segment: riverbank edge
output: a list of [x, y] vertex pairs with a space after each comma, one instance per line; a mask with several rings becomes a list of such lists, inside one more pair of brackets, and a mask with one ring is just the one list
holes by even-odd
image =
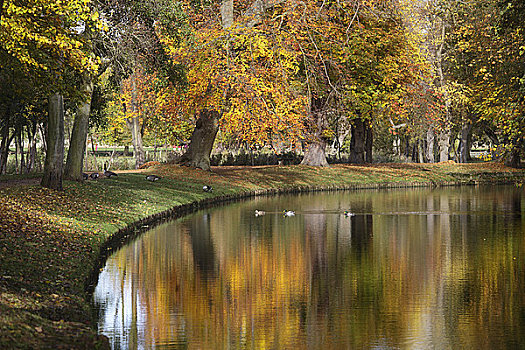
[[[181, 205], [175, 205], [168, 209], [158, 211], [142, 217], [137, 220], [107, 234], [106, 238], [99, 245], [98, 253], [94, 267], [89, 275], [81, 278], [84, 282], [84, 295], [80, 296], [88, 308], [92, 306], [92, 294], [100, 269], [109, 255], [128, 241], [135, 238], [153, 226], [168, 220], [180, 217], [202, 209], [225, 203], [261, 196], [270, 196], [282, 194], [335, 191], [413, 188], [433, 188], [459, 186], [516, 184], [518, 180], [523, 182], [524, 171], [512, 173], [503, 170], [502, 172], [492, 172], [488, 178], [482, 173], [475, 175], [460, 172], [448, 175], [456, 178], [456, 180], [446, 181], [437, 181], [430, 179], [423, 181], [387, 182], [376, 181], [378, 182], [336, 184], [325, 186], [295, 185], [275, 188], [243, 189], [236, 193], [228, 194], [213, 193], [210, 197], [192, 201]], [[65, 340], [63, 348], [99, 348], [103, 349], [108, 347], [107, 341], [97, 334], [95, 316], [94, 312], [91, 317], [92, 334], [87, 336], [84, 331], [82, 345], [78, 346], [78, 340]], [[60, 344], [48, 344], [45, 337], [42, 340], [42, 348], [60, 348]], [[56, 342], [56, 338], [50, 337], [54, 342]], [[13, 348], [24, 348], [19, 346], [13, 346]], [[0, 343], [2, 345], [6, 345], [5, 341]], [[23, 328], [27, 325], [19, 325]]]
[[112, 233], [102, 246], [94, 269], [88, 278], [84, 287], [90, 300], [97, 282], [100, 270], [104, 265], [108, 257], [121, 247], [145, 232], [164, 222], [182, 217], [203, 209], [210, 208], [217, 205], [263, 196], [271, 196], [289, 194], [365, 190], [378, 190], [403, 189], [453, 187], [493, 185], [511, 185], [516, 183], [515, 179], [509, 179], [505, 173], [502, 178], [498, 178], [491, 180], [470, 178], [469, 180], [448, 181], [436, 183], [432, 182], [381, 183], [377, 183], [336, 186], [296, 186], [284, 188], [278, 188], [254, 190], [240, 193], [208, 198], [177, 206], [149, 215], [130, 224]]

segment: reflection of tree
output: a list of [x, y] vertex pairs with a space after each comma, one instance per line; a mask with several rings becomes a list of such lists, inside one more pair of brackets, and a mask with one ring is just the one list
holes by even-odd
[[314, 275], [327, 274], [326, 268], [327, 268], [327, 249], [326, 245], [327, 235], [327, 229], [326, 214], [318, 213], [311, 214], [305, 215], [304, 214], [305, 236], [308, 242], [310, 255], [310, 266], [311, 274]]
[[184, 227], [186, 227], [190, 235], [194, 261], [199, 270], [204, 275], [205, 279], [209, 275], [214, 275], [215, 271], [215, 252], [211, 234], [210, 233], [210, 217], [208, 213], [201, 216], [192, 216], [191, 219], [184, 222]]
[[[351, 218], [351, 242], [353, 250], [356, 255], [360, 256], [365, 253], [369, 246], [372, 241], [373, 233], [373, 216], [370, 214], [359, 214]], [[365, 205], [359, 212], [370, 213], [371, 209], [369, 205]]]
[[[429, 191], [346, 194], [339, 198], [313, 196], [302, 202], [296, 218], [268, 215], [255, 219], [242, 217], [243, 210], [252, 214], [253, 208], [245, 209], [240, 205], [204, 215], [198, 214], [187, 218], [181, 223], [158, 227], [156, 234], [149, 234], [117, 253], [108, 267], [107, 275], [118, 276], [106, 283], [110, 298], [115, 298], [105, 316], [109, 323], [113, 312], [128, 331], [127, 346], [150, 347], [154, 344], [168, 344], [191, 348], [319, 348], [328, 349], [386, 347], [405, 347], [407, 339], [417, 339], [420, 346], [432, 348], [515, 348], [517, 344], [524, 344], [523, 321], [525, 279], [523, 225], [512, 215], [501, 215], [503, 208], [521, 208], [521, 199], [491, 191], [478, 195], [471, 189], [463, 191]], [[350, 218], [342, 217], [340, 209], [349, 207], [359, 215]], [[508, 342], [501, 342], [500, 334], [509, 333]]]

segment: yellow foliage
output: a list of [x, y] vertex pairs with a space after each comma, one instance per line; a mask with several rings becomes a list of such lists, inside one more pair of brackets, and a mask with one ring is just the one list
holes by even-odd
[[[86, 71], [96, 71], [98, 67], [98, 61], [92, 57], [84, 44], [86, 37], [80, 34], [79, 24], [100, 30], [104, 27], [98, 12], [91, 13], [90, 0], [72, 0], [68, 1], [54, 0], [31, 0], [23, 2], [8, 1], [4, 5], [0, 27], [0, 47], [16, 60], [18, 60], [26, 70], [45, 70], [54, 69], [62, 71], [66, 65], [80, 72]], [[0, 68], [4, 66], [3, 62], [0, 62]]]
[[269, 36], [264, 30], [235, 24], [226, 30], [213, 27], [201, 28], [194, 30], [194, 36], [188, 39], [180, 45], [164, 35], [161, 39], [174, 63], [185, 65], [188, 69], [187, 73], [188, 87], [180, 99], [180, 108], [186, 115], [194, 115], [203, 109], [218, 110], [222, 116], [220, 123], [223, 132], [230, 133], [242, 141], [262, 145], [269, 141], [273, 133], [284, 134], [291, 140], [297, 140], [303, 133], [303, 120], [306, 114], [306, 98], [299, 95], [289, 82], [291, 77], [297, 73], [299, 64], [295, 54], [285, 49], [283, 42], [286, 38]]

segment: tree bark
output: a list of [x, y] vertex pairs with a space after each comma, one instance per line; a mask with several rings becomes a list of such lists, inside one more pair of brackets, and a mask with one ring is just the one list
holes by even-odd
[[460, 141], [459, 146], [459, 153], [458, 151], [459, 157], [459, 163], [466, 163], [468, 162], [469, 154], [470, 152], [468, 139], [472, 128], [472, 124], [468, 122], [467, 122], [462, 125]]
[[310, 116], [313, 128], [311, 131], [311, 135], [313, 139], [309, 143], [305, 152], [305, 154], [300, 164], [302, 165], [315, 166], [329, 166], [326, 157], [326, 147], [329, 141], [324, 135], [324, 132], [328, 127], [325, 104], [327, 99], [320, 98], [312, 98], [310, 102]]
[[221, 4], [220, 10], [221, 14], [222, 26], [225, 30], [225, 28], [229, 28], [233, 23], [234, 18], [233, 7], [233, 0], [223, 0]]
[[4, 173], [6, 169], [6, 165], [8, 157], [9, 147], [10, 142], [9, 133], [9, 125], [7, 122], [2, 129], [2, 139], [0, 145], [0, 174]]
[[326, 158], [326, 150], [327, 142], [323, 139], [319, 139], [309, 144], [304, 156], [301, 162], [301, 165], [315, 166], [319, 166], [328, 167], [329, 165]]
[[[132, 142], [134, 149], [134, 155], [136, 163], [135, 168], [137, 169], [145, 163], [145, 154], [143, 146], [140, 120], [139, 115], [135, 117], [126, 119], [126, 124], [130, 130], [132, 137]], [[136, 85], [136, 80], [134, 76], [133, 80], [132, 91], [132, 99], [131, 103], [132, 111], [135, 112], [138, 110], [137, 106]]]
[[418, 160], [419, 163], [425, 163], [425, 145], [424, 138], [421, 138], [417, 140]]
[[431, 125], [427, 131], [426, 138], [427, 138], [426, 147], [426, 156], [427, 162], [431, 163], [435, 163], [434, 148], [435, 138], [435, 134], [432, 126]]
[[485, 134], [490, 140], [492, 143], [492, 147], [495, 147], [499, 145], [500, 143], [500, 142], [497, 135], [496, 134], [490, 127], [486, 126], [483, 129], [483, 130]]
[[373, 163], [373, 131], [371, 126], [369, 122], [365, 122], [365, 162], [368, 163]]
[[438, 143], [440, 155], [440, 162], [448, 161], [449, 159], [450, 145], [450, 131], [442, 131], [439, 135]]
[[91, 101], [93, 90], [93, 85], [90, 79], [86, 79], [83, 83], [82, 89], [86, 99], [78, 106], [77, 113], [75, 118], [72, 132], [70, 142], [64, 173], [64, 178], [76, 181], [83, 181], [83, 175], [82, 177], [84, 159], [89, 122], [89, 118], [91, 107]]
[[63, 96], [57, 93], [49, 98], [49, 110], [47, 138], [47, 150], [43, 176], [40, 184], [44, 187], [56, 190], [62, 190], [62, 174], [64, 154], [64, 113]]
[[365, 164], [365, 128], [364, 121], [360, 118], [356, 118], [358, 119], [354, 119], [351, 128], [350, 156], [349, 163], [361, 164]]
[[34, 122], [32, 126], [28, 125], [27, 126], [28, 135], [30, 142], [29, 140], [28, 153], [28, 159], [27, 164], [26, 173], [30, 173], [33, 169], [35, 167], [37, 151], [37, 122]]
[[513, 168], [519, 168], [521, 164], [520, 153], [520, 148], [516, 146], [514, 146], [509, 153], [504, 156], [504, 161], [505, 165], [506, 165]]
[[142, 137], [140, 131], [141, 129], [139, 117], [135, 117], [133, 118], [128, 118], [126, 122], [129, 129], [130, 129], [132, 136], [132, 142], [134, 150], [135, 162], [136, 160], [135, 168], [137, 169], [145, 163], [145, 152], [143, 146]]
[[17, 172], [22, 175], [26, 166], [25, 163], [25, 157], [23, 139], [23, 125], [20, 125], [19, 129], [17, 131], [16, 129], [15, 141], [16, 149], [16, 153], [20, 155], [20, 159], [19, 168], [17, 165]]
[[213, 146], [219, 127], [220, 114], [216, 111], [209, 111], [205, 109], [201, 111], [190, 140], [190, 144], [186, 152], [181, 157], [177, 162], [180, 164], [205, 170], [210, 170], [210, 157]]
[[418, 161], [418, 144], [419, 140], [417, 139], [415, 139], [413, 144], [411, 148], [412, 149], [411, 156], [411, 160], [413, 163], [417, 163]]
[[9, 147], [11, 143], [14, 136], [10, 137], [9, 134], [10, 120], [12, 107], [12, 103], [9, 103], [5, 112], [4, 117], [2, 121], [3, 125], [1, 130], [2, 136], [0, 147], [0, 174], [5, 173], [7, 165], [9, 151]]
[[467, 162], [472, 162], [473, 160], [471, 153], [472, 148], [473, 144], [472, 138], [473, 136], [473, 132], [471, 131], [468, 136], [467, 139]]

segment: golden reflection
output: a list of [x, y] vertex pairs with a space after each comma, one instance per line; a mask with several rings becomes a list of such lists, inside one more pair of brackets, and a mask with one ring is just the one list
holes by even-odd
[[[111, 338], [115, 347], [135, 349], [156, 347], [203, 349], [339, 349], [385, 347], [408, 349], [434, 348], [483, 349], [511, 348], [525, 344], [524, 328], [525, 236], [522, 201], [524, 194], [508, 188], [501, 188], [497, 191], [489, 189], [430, 190], [344, 193], [260, 199], [196, 214], [158, 227], [113, 255], [101, 275], [95, 294], [96, 302], [101, 305], [100, 330]], [[297, 216], [284, 219], [279, 213], [282, 207], [295, 208]], [[253, 208], [263, 208], [269, 213], [261, 217], [253, 217]], [[349, 208], [356, 216], [346, 218], [342, 213]]]

